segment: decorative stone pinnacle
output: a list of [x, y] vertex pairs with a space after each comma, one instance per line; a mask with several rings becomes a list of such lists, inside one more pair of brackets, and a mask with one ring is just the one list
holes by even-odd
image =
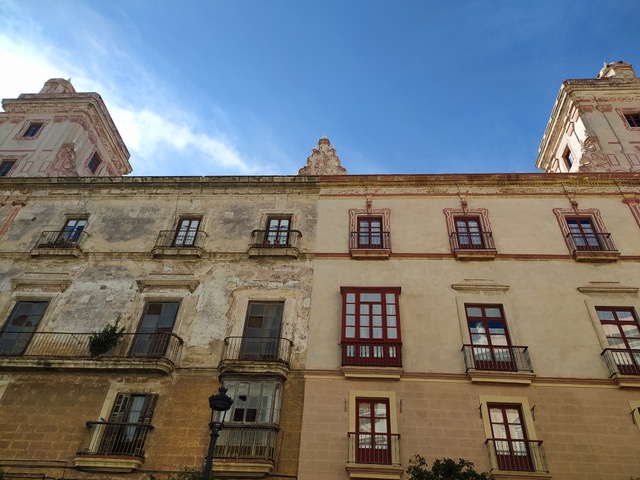
[[329, 142], [331, 141], [324, 135], [318, 142], [317, 146], [314, 147], [311, 154], [307, 159], [307, 165], [299, 170], [298, 175], [343, 175], [348, 173], [342, 166], [339, 158], [336, 153], [335, 147]]

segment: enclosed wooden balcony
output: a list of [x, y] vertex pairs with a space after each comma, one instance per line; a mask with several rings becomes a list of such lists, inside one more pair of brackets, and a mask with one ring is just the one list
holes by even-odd
[[402, 367], [402, 357], [401, 352], [402, 342], [378, 341], [369, 340], [365, 341], [359, 340], [356, 341], [344, 340], [341, 342], [342, 354], [342, 366], [371, 367]]
[[86, 231], [70, 231], [65, 229], [56, 231], [43, 231], [40, 236], [35, 246], [31, 251], [31, 256], [68, 256], [79, 257], [82, 253], [81, 246], [86, 239], [88, 235]]
[[3, 332], [0, 336], [0, 369], [47, 369], [51, 368], [85, 370], [97, 369], [138, 371], [153, 373], [169, 373], [175, 369], [175, 363], [179, 355], [183, 341], [180, 337], [172, 333], [134, 333], [124, 334], [120, 342], [109, 351], [94, 358], [90, 355], [89, 345], [90, 333], [44, 332]]
[[266, 337], [235, 336], [225, 338], [221, 361], [219, 367], [221, 374], [228, 373], [276, 373], [286, 378], [289, 372], [292, 349], [292, 340], [281, 337]]
[[207, 233], [201, 230], [187, 232], [172, 230], [159, 231], [155, 245], [152, 250], [153, 257], [191, 257], [200, 258], [203, 253], [203, 248]]
[[452, 250], [457, 259], [464, 260], [491, 260], [495, 258], [497, 254], [492, 232], [475, 232], [471, 233], [457, 232], [450, 233], [450, 241]]
[[251, 233], [251, 241], [248, 253], [250, 257], [256, 257], [271, 256], [297, 258], [299, 255], [299, 245], [302, 234], [299, 230], [253, 230]]

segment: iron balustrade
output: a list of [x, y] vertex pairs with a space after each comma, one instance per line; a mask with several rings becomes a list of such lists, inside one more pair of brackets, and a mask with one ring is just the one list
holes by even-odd
[[279, 429], [275, 426], [244, 425], [240, 426], [236, 426], [232, 424], [225, 424], [221, 431], [214, 450], [214, 458], [241, 459], [259, 459], [273, 461], [275, 457], [275, 447], [277, 434]]
[[44, 248], [67, 249], [79, 248], [79, 245], [84, 241], [87, 236], [86, 231], [64, 230], [57, 231], [43, 231], [36, 245], [39, 248]]
[[491, 232], [477, 232], [473, 233], [455, 232], [450, 233], [450, 239], [453, 250], [495, 250], [494, 240]]
[[350, 233], [350, 241], [349, 248], [352, 249], [386, 250], [391, 250], [390, 239], [390, 232], [359, 232], [355, 231]]
[[394, 433], [378, 433], [348, 432], [348, 461], [352, 463], [390, 465], [400, 465], [400, 434]]
[[610, 233], [569, 233], [565, 236], [571, 247], [572, 251], [605, 251], [616, 252], [617, 250], [613, 241]]
[[261, 361], [268, 362], [280, 362], [288, 365], [290, 361], [292, 346], [292, 340], [280, 337], [264, 337], [234, 336], [225, 338], [222, 360]]
[[486, 444], [488, 451], [491, 469], [510, 471], [548, 472], [548, 467], [545, 452], [541, 441], [537, 440], [515, 439], [486, 439]]
[[207, 234], [203, 230], [198, 230], [194, 232], [190, 232], [171, 230], [163, 230], [165, 231], [160, 231], [156, 241], [155, 248], [174, 248], [178, 249], [183, 248], [202, 248]]
[[390, 367], [402, 367], [402, 359], [401, 352], [402, 342], [359, 340], [354, 341], [348, 340], [341, 341], [342, 353], [342, 366], [367, 366]]
[[154, 428], [151, 424], [144, 423], [109, 422], [105, 421], [86, 421], [87, 429], [83, 438], [79, 449], [75, 454], [80, 455], [127, 456], [144, 457], [144, 446], [147, 435]]
[[297, 230], [287, 230], [283, 231], [279, 230], [253, 230], [251, 233], [252, 238], [251, 243], [251, 247], [258, 248], [298, 248], [299, 239], [303, 234]]
[[494, 371], [502, 371], [531, 372], [533, 371], [527, 346], [505, 346], [473, 345], [465, 344], [462, 348], [466, 370], [472, 369]]
[[640, 375], [640, 349], [608, 348], [603, 350], [601, 355], [604, 356], [605, 360], [611, 376], [619, 374], [624, 375]]
[[[0, 357], [15, 356], [47, 358], [80, 359], [90, 359], [89, 340], [91, 333], [39, 332], [5, 332], [0, 333]], [[122, 340], [110, 350], [98, 357], [103, 358], [121, 358], [134, 357], [138, 359], [165, 359], [175, 364], [183, 340], [178, 336], [172, 333], [125, 333]]]

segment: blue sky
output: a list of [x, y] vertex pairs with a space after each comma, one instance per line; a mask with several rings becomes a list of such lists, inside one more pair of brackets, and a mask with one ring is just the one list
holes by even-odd
[[640, 3], [636, 0], [463, 0], [453, 1], [411, 0], [400, 1], [362, 0], [188, 0], [30, 1], [0, 0], [0, 98], [15, 98], [18, 94], [37, 92], [49, 77], [70, 78], [77, 91], [97, 91], [104, 99], [132, 155], [133, 175], [207, 175], [296, 174], [322, 134], [330, 138], [349, 173], [442, 173], [533, 172], [539, 143], [561, 82], [568, 78], [594, 78], [604, 62], [624, 60], [633, 64], [640, 75]]

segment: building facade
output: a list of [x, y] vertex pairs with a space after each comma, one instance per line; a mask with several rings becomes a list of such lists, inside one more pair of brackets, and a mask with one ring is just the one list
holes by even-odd
[[40, 93], [3, 101], [0, 127], [0, 263], [0, 467], [8, 478], [143, 479], [166, 476], [185, 467], [201, 471], [209, 441], [207, 400], [223, 383], [234, 400], [215, 448], [215, 478], [403, 479], [411, 456], [465, 458], [496, 479], [640, 479], [640, 275], [640, 175], [637, 171], [640, 137], [640, 82], [629, 63], [606, 64], [597, 79], [564, 81], [540, 147], [539, 174], [429, 175], [348, 175], [329, 140], [322, 137], [296, 177], [129, 177], [128, 153], [98, 94], [78, 93], [65, 80], [51, 79]]

